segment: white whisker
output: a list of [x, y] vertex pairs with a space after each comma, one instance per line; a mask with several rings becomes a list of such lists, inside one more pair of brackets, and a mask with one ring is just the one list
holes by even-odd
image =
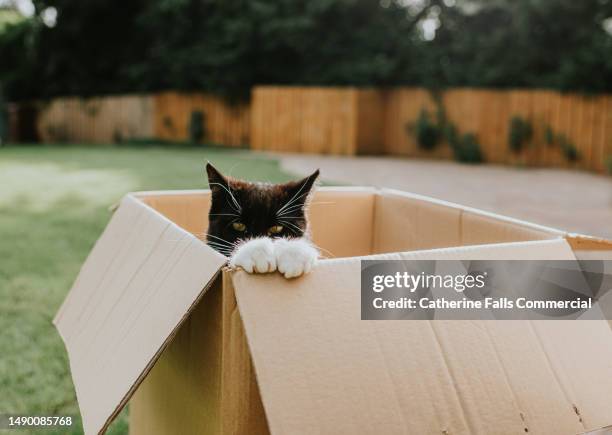
[[292, 228], [296, 230], [298, 232], [303, 232], [303, 229], [292, 223], [287, 221], [281, 220], [278, 221], [281, 223], [287, 225]]
[[207, 241], [207, 245], [208, 244], [212, 246], [216, 246], [229, 249], [233, 247], [234, 246], [226, 245], [225, 245], [211, 241]]
[[309, 207], [311, 205], [327, 205], [336, 204], [336, 202], [314, 201], [308, 203]]
[[319, 250], [324, 251], [330, 256], [327, 258], [335, 258], [335, 255], [328, 250], [325, 249], [319, 246], [315, 246], [317, 245], [314, 246]]
[[232, 177], [233, 170], [242, 162], [236, 162], [230, 169], [227, 176]]
[[224, 249], [232, 249], [236, 246], [232, 245], [225, 245], [212, 241], [207, 241], [207, 244], [213, 246], [217, 246]]
[[[299, 197], [297, 196], [303, 189], [306, 185], [309, 180], [307, 179], [306, 179], [298, 191], [294, 195], [284, 206], [280, 208], [277, 212], [278, 213], [282, 212], [284, 209], [290, 205], [296, 200], [300, 197], [304, 195], [305, 194], [300, 195]], [[307, 191], [306, 194], [308, 193]]]
[[280, 213], [292, 208], [299, 207], [303, 206], [303, 204], [297, 203], [298, 204], [294, 203], [299, 200], [302, 197], [309, 194], [309, 192], [306, 192], [301, 195], [300, 195], [296, 198], [291, 200], [282, 207], [279, 209], [277, 213]]
[[[295, 210], [304, 209], [308, 207], [312, 204], [319, 204], [324, 202], [318, 202], [314, 203], [310, 202], [306, 202], [303, 204], [299, 203], [289, 206], [289, 203], [287, 204], [277, 211], [277, 215], [281, 215], [295, 211]], [[305, 196], [303, 195], [307, 195], [311, 192], [305, 192], [304, 194], [300, 195], [300, 197]], [[295, 199], [299, 199], [299, 197]]]
[[278, 218], [287, 219], [301, 220], [305, 220], [305, 217], [303, 216], [292, 216], [280, 215], [276, 217]]
[[281, 212], [277, 212], [277, 215], [282, 215], [291, 213], [297, 210], [303, 209], [301, 208], [304, 207], [300, 204], [289, 207]]
[[229, 246], [234, 246], [234, 244], [220, 237], [212, 235], [213, 234], [207, 234], [207, 237], [211, 237], [218, 240], [219, 241], [214, 241], [212, 242], [219, 243], [223, 243]]
[[209, 216], [230, 216], [239, 217], [241, 216], [237, 214], [227, 213], [214, 213], [216, 214], [210, 213]]
[[232, 200], [232, 201], [237, 208], [238, 209], [234, 209], [239, 213], [243, 210], [242, 209], [240, 205], [231, 191], [231, 189], [228, 184], [228, 188], [221, 183], [209, 183], [209, 185], [217, 185], [222, 187], [230, 196]]
[[229, 246], [217, 244], [214, 243], [209, 241], [209, 242], [206, 243], [211, 246], [221, 248], [219, 249], [232, 250], [236, 247], [232, 246]]

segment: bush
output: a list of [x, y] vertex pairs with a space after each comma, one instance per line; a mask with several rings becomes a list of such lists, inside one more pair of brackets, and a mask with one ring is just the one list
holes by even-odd
[[447, 142], [450, 146], [453, 149], [460, 144], [460, 139], [459, 134], [455, 125], [450, 123], [445, 126], [444, 131], [444, 136]]
[[612, 175], [612, 155], [609, 155], [606, 161], [607, 170], [608, 174]]
[[476, 135], [472, 133], [467, 133], [462, 136], [459, 136], [453, 127], [454, 141], [449, 143], [453, 151], [454, 157], [458, 162], [475, 164], [484, 162], [484, 157], [477, 139]]
[[521, 151], [527, 142], [532, 138], [533, 132], [533, 128], [531, 122], [518, 116], [513, 116], [510, 121], [508, 140], [509, 146], [511, 150], [517, 153]]
[[550, 146], [554, 145], [555, 141], [555, 134], [553, 130], [550, 126], [547, 126], [545, 132], [545, 140], [548, 146], [549, 145]]
[[553, 145], [558, 144], [559, 147], [562, 153], [569, 162], [577, 162], [580, 158], [580, 154], [575, 145], [562, 133], [556, 134], [549, 125], [547, 127], [545, 133], [545, 138], [548, 145]]
[[441, 138], [441, 132], [439, 126], [433, 122], [432, 122], [428, 113], [425, 109], [422, 109], [414, 126], [414, 131], [417, 143], [421, 149], [428, 150], [434, 149], [438, 144]]
[[456, 126], [447, 118], [440, 93], [434, 93], [432, 97], [436, 103], [437, 107], [437, 122], [432, 122], [428, 112], [424, 109], [422, 109], [416, 122], [412, 128], [408, 127], [408, 131], [413, 132], [420, 148], [430, 150], [434, 148], [443, 140], [447, 142], [451, 148], [456, 161], [467, 163], [480, 163], [485, 160], [476, 136], [472, 133], [467, 133], [461, 136]]
[[560, 148], [566, 159], [570, 162], [575, 162], [579, 160], [580, 156], [578, 151], [574, 144], [563, 134], [558, 134], [557, 138]]
[[206, 134], [205, 129], [205, 117], [204, 112], [197, 110], [193, 110], [191, 114], [189, 125], [189, 138], [192, 143], [198, 143], [202, 142], [205, 138]]

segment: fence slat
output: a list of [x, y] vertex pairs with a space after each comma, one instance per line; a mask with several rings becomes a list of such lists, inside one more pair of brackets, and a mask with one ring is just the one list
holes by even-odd
[[[438, 108], [430, 92], [421, 88], [400, 87], [382, 90], [339, 87], [297, 87], [259, 86], [252, 89], [250, 103], [232, 105], [217, 97], [201, 93], [162, 92], [150, 95], [129, 95], [87, 98], [67, 97], [36, 104], [38, 115], [35, 124], [37, 136], [44, 142], [104, 143], [134, 139], [159, 139], [176, 142], [189, 141], [189, 124], [194, 111], [204, 112], [206, 141], [230, 147], [250, 145], [255, 150], [351, 155], [359, 153], [399, 155], [423, 158], [452, 159], [451, 147], [443, 143], [433, 150], [421, 150], [416, 140], [413, 128], [422, 110], [428, 111], [431, 121], [436, 122]], [[459, 134], [472, 133], [476, 135], [487, 161], [494, 163], [560, 167], [574, 166], [595, 171], [604, 171], [606, 159], [612, 158], [612, 95], [587, 96], [543, 90], [502, 90], [459, 88], [443, 91], [442, 101], [448, 120], [455, 124]], [[513, 116], [521, 116], [533, 124], [533, 139], [520, 153], [511, 153], [508, 143], [509, 123]], [[13, 105], [11, 116], [12, 132], [18, 132], [17, 125], [27, 125], [25, 118], [33, 111], [19, 110], [20, 105]], [[576, 164], [569, 163], [559, 144], [562, 137], [575, 146], [581, 157]], [[550, 128], [556, 139], [553, 145], [546, 144], [546, 132]], [[23, 107], [34, 107], [30, 103], [23, 103]], [[20, 124], [19, 116], [25, 121]]]

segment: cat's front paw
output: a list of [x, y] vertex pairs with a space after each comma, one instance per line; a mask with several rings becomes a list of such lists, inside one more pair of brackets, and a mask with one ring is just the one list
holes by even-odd
[[231, 267], [240, 267], [249, 273], [264, 273], [273, 272], [277, 269], [275, 254], [275, 247], [271, 239], [263, 237], [250, 240], [239, 245], [231, 258], [229, 263]]
[[304, 239], [278, 239], [274, 241], [276, 260], [276, 265], [279, 272], [283, 274], [286, 278], [294, 278], [310, 272], [317, 262], [319, 252], [311, 243]]

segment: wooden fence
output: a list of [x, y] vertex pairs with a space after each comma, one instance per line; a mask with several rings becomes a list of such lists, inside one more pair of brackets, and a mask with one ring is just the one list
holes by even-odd
[[[513, 90], [509, 91], [466, 89], [447, 90], [441, 98], [448, 117], [462, 133], [472, 132], [476, 135], [484, 153], [487, 162], [519, 164], [534, 166], [563, 167], [574, 166], [603, 172], [607, 158], [612, 158], [612, 95], [586, 96], [575, 94], [561, 94], [556, 92], [539, 90]], [[397, 89], [386, 92], [384, 130], [382, 137], [382, 150], [388, 154], [423, 157], [450, 158], [451, 152], [448, 146], [443, 145], [432, 151], [426, 151], [419, 148], [414, 135], [407, 134], [407, 126], [413, 124], [423, 108], [429, 109], [429, 113], [435, 116], [436, 107], [430, 93], [420, 89]], [[508, 138], [510, 121], [515, 115], [531, 122], [533, 129], [532, 139], [519, 154], [510, 150]], [[564, 136], [578, 150], [579, 158], [576, 163], [570, 163], [557, 144], [547, 144], [547, 129], [557, 136]]]
[[38, 114], [33, 126], [36, 131], [27, 138], [36, 136], [43, 142], [103, 143], [118, 142], [135, 139], [144, 140], [154, 139], [181, 142], [189, 140], [189, 125], [192, 112], [197, 111], [201, 112], [204, 123], [204, 141], [221, 144], [228, 146], [243, 146], [248, 144], [250, 120], [248, 105], [232, 105], [224, 103], [221, 99], [203, 94], [185, 94], [173, 92], [165, 92], [151, 95], [136, 95], [83, 98], [74, 97], [60, 98], [37, 104]]
[[196, 93], [191, 94], [171, 92], [164, 92], [154, 96], [153, 134], [154, 138], [172, 141], [184, 141], [189, 140], [189, 125], [192, 113], [198, 111], [202, 113], [204, 124], [204, 141], [233, 147], [247, 146], [249, 142], [250, 114], [249, 104], [228, 104], [220, 98], [204, 94]]
[[60, 98], [39, 105], [37, 124], [37, 135], [42, 142], [69, 142], [100, 143], [119, 142], [123, 140], [138, 138], [153, 138], [153, 130], [152, 115], [154, 110], [152, 97], [147, 95], [141, 96], [131, 95], [129, 96], [112, 96], [83, 99], [78, 97]]
[[296, 87], [261, 87], [253, 89], [252, 96], [251, 145], [253, 149], [292, 152], [347, 154], [355, 154], [355, 114], [354, 91], [349, 89], [331, 89]]
[[[419, 88], [376, 89], [260, 86], [253, 89], [250, 104], [231, 105], [218, 98], [203, 94], [166, 92], [150, 95], [137, 95], [83, 99], [77, 98], [60, 98], [38, 106], [38, 116], [32, 116], [32, 110], [12, 110], [14, 114], [23, 113], [24, 122], [14, 122], [20, 132], [25, 124], [34, 123], [38, 138], [46, 142], [113, 142], [131, 139], [161, 139], [169, 141], [185, 141], [189, 139], [189, 123], [194, 111], [203, 112], [205, 141], [228, 146], [249, 146], [257, 150], [350, 155], [359, 154], [382, 154], [445, 159], [453, 158], [448, 144], [441, 144], [431, 152], [420, 148], [411, 129], [424, 108], [435, 118], [437, 107], [430, 92]], [[443, 93], [441, 101], [447, 116], [461, 134], [472, 133], [477, 137], [487, 162], [557, 167], [573, 166], [601, 172], [605, 169], [606, 160], [612, 158], [612, 95], [587, 96], [540, 90], [513, 90], [451, 89]], [[509, 124], [514, 115], [530, 121], [534, 130], [532, 138], [520, 153], [512, 152], [508, 144]], [[547, 131], [564, 138], [576, 148], [580, 158], [575, 163], [569, 162], [559, 146], [546, 143]]]
[[[452, 152], [448, 144], [443, 143], [432, 150], [420, 149], [412, 129], [422, 110], [427, 110], [431, 118], [435, 119], [438, 108], [430, 92], [419, 88], [401, 88], [382, 90], [343, 88], [299, 88], [259, 87], [254, 90], [252, 102], [253, 111], [251, 144], [254, 149], [280, 151], [333, 154], [382, 154], [429, 158], [452, 159]], [[566, 167], [570, 166], [599, 171], [604, 171], [606, 159], [612, 158], [612, 95], [587, 96], [539, 90], [509, 90], [452, 89], [443, 93], [441, 99], [448, 120], [455, 124], [460, 134], [471, 133], [475, 134], [487, 162], [533, 166]], [[516, 116], [530, 122], [533, 128], [532, 137], [521, 152], [512, 152], [508, 138], [511, 119]], [[563, 137], [574, 146], [579, 156], [577, 162], [569, 161], [558, 144], [548, 144], [546, 136], [547, 129], [557, 137]]]

